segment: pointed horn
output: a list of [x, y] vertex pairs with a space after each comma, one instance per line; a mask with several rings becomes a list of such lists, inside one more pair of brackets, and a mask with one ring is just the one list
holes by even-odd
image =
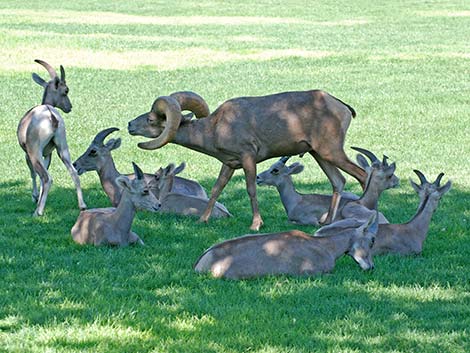
[[384, 155], [383, 154], [383, 159], [382, 163], [384, 167], [388, 167], [388, 161], [387, 163], [388, 156]]
[[353, 149], [363, 154], [368, 157], [371, 161], [373, 163], [377, 161], [379, 161], [377, 157], [371, 152], [365, 149], [357, 147], [350, 147]]
[[105, 138], [110, 134], [115, 131], [118, 131], [119, 129], [120, 128], [112, 127], [110, 128], [108, 128], [101, 131], [96, 135], [92, 143], [95, 144], [103, 145], [104, 141]]
[[65, 82], [65, 71], [62, 65], [60, 65], [60, 74], [61, 72], [60, 80], [63, 82]]
[[188, 110], [194, 113], [197, 119], [201, 118], [206, 117], [211, 114], [208, 106], [204, 99], [196, 93], [188, 91], [182, 91], [180, 92], [171, 93], [170, 97], [174, 98], [178, 102], [180, 106], [182, 111]]
[[144, 179], [144, 175], [141, 169], [133, 162], [132, 163], [134, 171], [134, 173], [137, 179], [141, 180]]
[[283, 156], [285, 157], [281, 157], [279, 161], [280, 162], [282, 162], [284, 164], [289, 160], [291, 156]]
[[414, 172], [418, 177], [420, 179], [421, 185], [423, 185], [429, 182], [426, 179], [426, 178], [422, 172], [416, 169], [413, 170]]
[[440, 186], [440, 184], [441, 180], [444, 175], [445, 174], [441, 172], [436, 179], [433, 184], [438, 187]]
[[150, 114], [155, 114], [158, 116], [165, 116], [167, 121], [166, 126], [162, 133], [158, 137], [151, 141], [138, 143], [139, 148], [150, 150], [159, 148], [170, 142], [174, 139], [182, 119], [181, 107], [177, 100], [169, 96], [161, 96], [155, 100]]
[[52, 80], [53, 79], [58, 76], [54, 68], [46, 62], [42, 60], [38, 59], [35, 59], [34, 61], [43, 66], [48, 72]]

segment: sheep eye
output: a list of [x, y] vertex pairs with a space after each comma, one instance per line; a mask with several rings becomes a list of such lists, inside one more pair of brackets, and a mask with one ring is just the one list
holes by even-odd
[[278, 174], [279, 172], [279, 170], [277, 169], [273, 169], [272, 172], [274, 174]]
[[96, 156], [97, 152], [97, 151], [93, 149], [93, 150], [90, 151], [89, 155], [92, 156]]

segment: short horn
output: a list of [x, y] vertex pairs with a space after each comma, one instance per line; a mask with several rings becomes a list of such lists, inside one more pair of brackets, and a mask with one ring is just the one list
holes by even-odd
[[111, 133], [119, 130], [119, 128], [113, 127], [109, 128], [108, 128], [101, 131], [96, 135], [92, 143], [94, 144], [103, 145], [104, 139]]
[[440, 186], [440, 184], [441, 180], [444, 175], [444, 174], [445, 173], [441, 172], [436, 179], [433, 184], [438, 187]]
[[368, 157], [371, 161], [373, 163], [379, 161], [378, 159], [372, 152], [362, 148], [358, 147], [351, 147], [352, 149], [357, 151], [363, 154]]
[[60, 74], [61, 72], [60, 80], [63, 82], [65, 82], [65, 71], [62, 65], [60, 65]]
[[199, 95], [193, 92], [187, 91], [183, 91], [179, 92], [171, 93], [170, 97], [174, 98], [179, 104], [181, 108], [181, 112], [187, 110], [193, 112], [198, 119], [200, 118], [207, 117], [210, 113], [209, 107], [203, 98]]
[[414, 172], [418, 177], [421, 183], [421, 185], [423, 185], [429, 182], [426, 179], [426, 178], [422, 172], [416, 169], [413, 170]]
[[281, 157], [279, 161], [283, 163], [284, 165], [290, 158], [290, 156], [283, 156], [285, 157]]
[[384, 167], [388, 167], [388, 161], [387, 163], [388, 157], [389, 156], [383, 155], [383, 159], [382, 163]]
[[149, 150], [157, 149], [170, 142], [174, 138], [176, 134], [182, 119], [181, 111], [181, 107], [177, 100], [169, 96], [161, 96], [155, 100], [150, 114], [156, 114], [158, 117], [165, 116], [167, 121], [166, 126], [162, 133], [158, 137], [151, 141], [138, 143], [138, 147]]
[[48, 72], [51, 78], [52, 79], [53, 79], [58, 76], [54, 68], [46, 62], [42, 60], [38, 59], [35, 59], [35, 63], [36, 62], [44, 67]]
[[137, 179], [141, 180], [144, 179], [144, 175], [141, 169], [133, 162], [132, 163], [134, 171], [134, 173]]

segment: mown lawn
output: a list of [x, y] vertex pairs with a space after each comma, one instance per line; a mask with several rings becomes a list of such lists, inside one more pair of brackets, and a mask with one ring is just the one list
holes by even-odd
[[[142, 1], [0, 1], [0, 199], [0, 352], [453, 352], [470, 352], [470, 215], [469, 144], [470, 50], [470, 3], [465, 1], [416, 1], [373, 2], [357, 0], [333, 2], [277, 1]], [[29, 171], [16, 140], [17, 122], [30, 107], [41, 102], [42, 90], [30, 79], [33, 71], [47, 78], [45, 70], [32, 61], [37, 58], [65, 67], [73, 111], [64, 115], [72, 157], [77, 159], [100, 129], [119, 126], [123, 145], [114, 154], [118, 170], [130, 173], [133, 160], [149, 173], [170, 162], [188, 164], [183, 175], [198, 180], [209, 192], [218, 174], [220, 162], [202, 154], [171, 144], [157, 151], [138, 150], [136, 143], [144, 139], [127, 135], [127, 122], [150, 108], [154, 98], [180, 90], [193, 90], [204, 97], [213, 111], [225, 99], [247, 95], [262, 95], [290, 90], [323, 89], [352, 105], [359, 114], [349, 127], [345, 151], [354, 158], [350, 145], [367, 148], [396, 162], [401, 187], [385, 192], [380, 201], [380, 210], [394, 223], [406, 222], [415, 212], [419, 200], [407, 181], [417, 167], [432, 181], [441, 170], [454, 185], [444, 198], [434, 216], [422, 255], [409, 257], [387, 256], [375, 257], [375, 270], [363, 273], [351, 258], [340, 258], [333, 273], [313, 278], [274, 277], [240, 282], [213, 279], [193, 273], [192, 264], [209, 245], [250, 232], [251, 212], [242, 174], [239, 170], [219, 198], [235, 217], [199, 225], [195, 219], [139, 212], [132, 228], [144, 239], [146, 246], [119, 249], [76, 246], [69, 232], [79, 214], [73, 182], [55, 155], [50, 169], [54, 180], [43, 218], [33, 219]], [[290, 225], [275, 189], [258, 188], [258, 197], [264, 222], [263, 233], [297, 228], [312, 233], [316, 228]], [[329, 182], [309, 156], [300, 160], [307, 168], [294, 180], [302, 192], [330, 192]], [[88, 207], [105, 207], [109, 205], [94, 172], [80, 177]], [[356, 182], [348, 176], [348, 190], [361, 192]], [[258, 165], [261, 172], [272, 160]]]

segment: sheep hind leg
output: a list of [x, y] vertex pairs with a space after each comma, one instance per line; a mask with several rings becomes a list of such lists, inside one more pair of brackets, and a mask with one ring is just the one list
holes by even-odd
[[207, 222], [212, 212], [212, 210], [218, 197], [226, 185], [233, 175], [234, 169], [224, 164], [223, 164], [221, 169], [217, 180], [211, 191], [211, 196], [208, 202], [206, 209], [200, 217], [198, 222]]
[[43, 215], [44, 209], [47, 199], [50, 188], [52, 184], [52, 178], [43, 164], [42, 158], [38, 158], [35, 156], [30, 156], [29, 158], [32, 165], [35, 171], [39, 175], [41, 182], [41, 184], [38, 201], [36, 209], [33, 214], [34, 217], [41, 216]]
[[28, 166], [30, 170], [30, 173], [32, 181], [32, 201], [35, 203], [37, 203], [39, 199], [39, 192], [37, 186], [36, 178], [37, 174], [28, 155], [29, 154], [25, 154], [25, 158]]

